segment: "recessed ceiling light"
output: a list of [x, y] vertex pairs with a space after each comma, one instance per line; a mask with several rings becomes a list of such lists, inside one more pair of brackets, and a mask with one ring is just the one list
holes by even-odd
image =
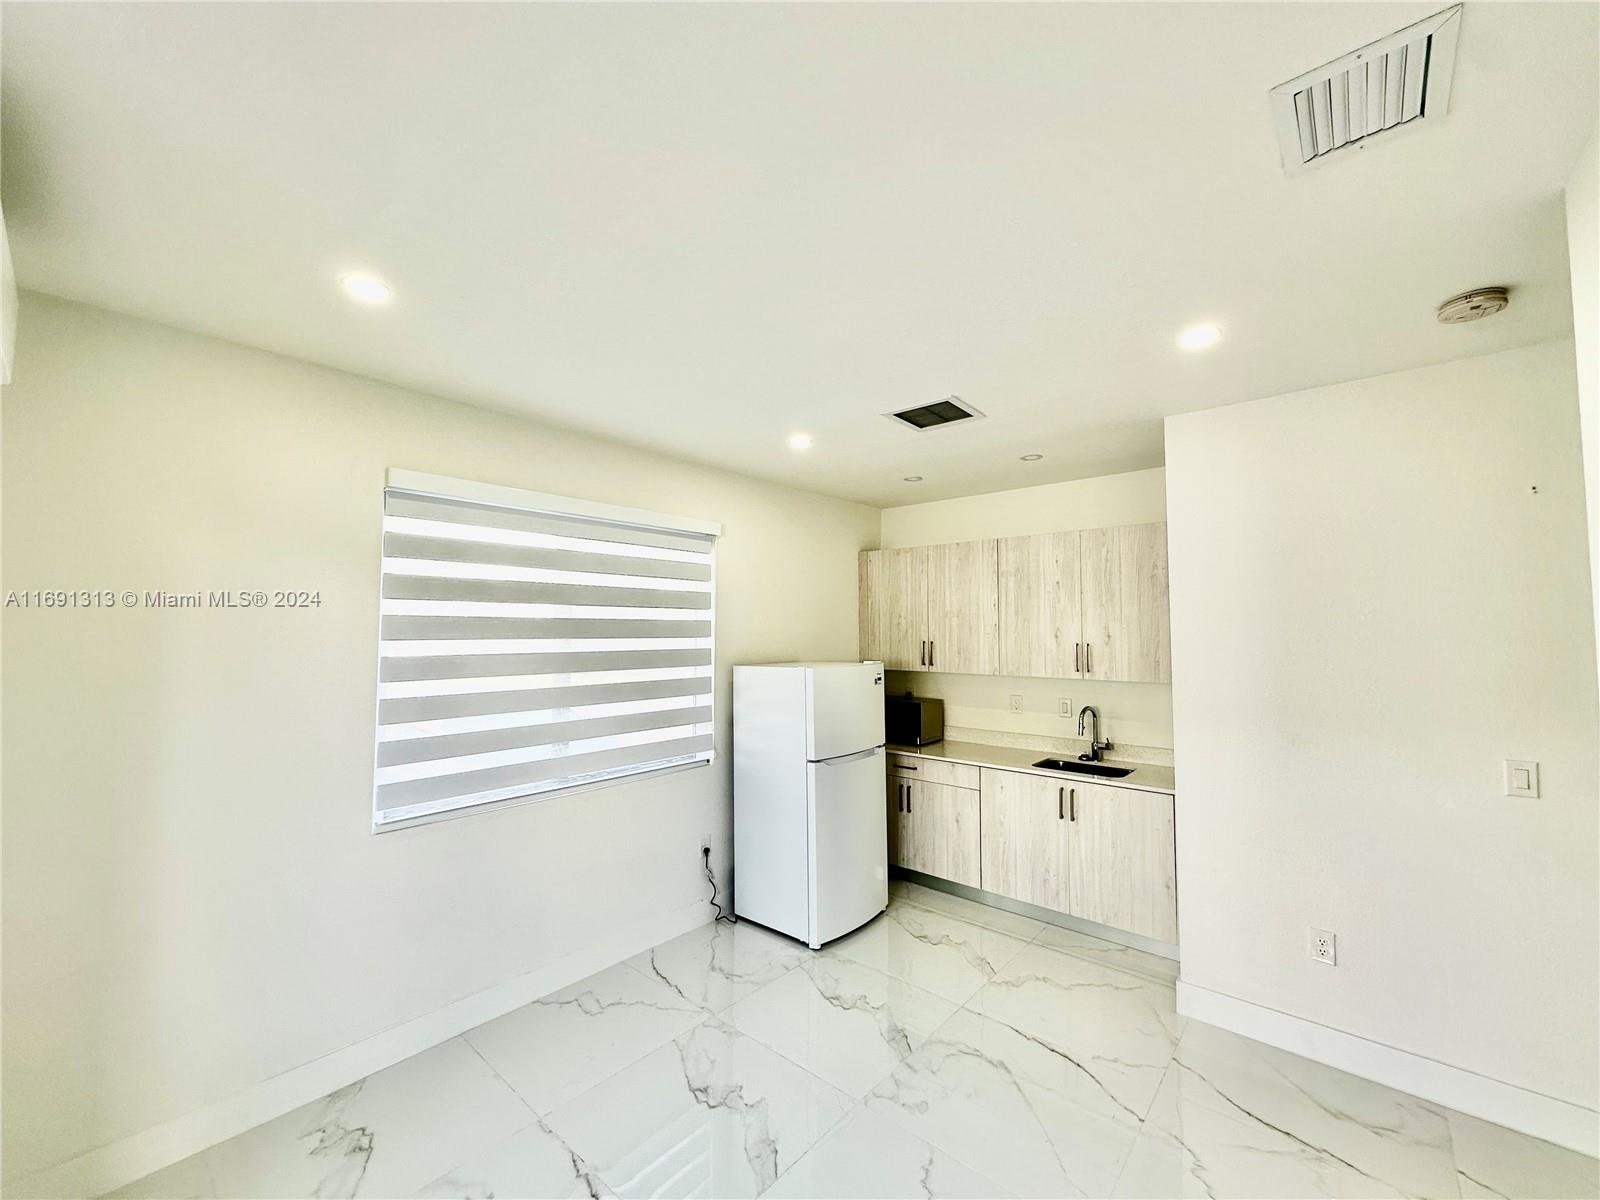
[[1179, 346], [1187, 350], [1194, 351], [1208, 348], [1219, 342], [1222, 332], [1219, 326], [1212, 324], [1197, 324], [1184, 330], [1178, 337]]
[[923, 477], [919, 475], [912, 475], [904, 477], [904, 481], [914, 483], [923, 481]]
[[813, 437], [807, 433], [794, 433], [788, 437], [788, 445], [792, 450], [801, 451], [809, 449], [813, 443]]
[[351, 273], [343, 275], [341, 281], [345, 293], [353, 299], [365, 304], [376, 305], [387, 303], [392, 297], [392, 290], [386, 283], [374, 276], [357, 273]]
[[1020, 460], [1026, 462], [1032, 462], [1041, 460], [1044, 456], [1038, 453], [1032, 453], [1028, 454], [1022, 455]]

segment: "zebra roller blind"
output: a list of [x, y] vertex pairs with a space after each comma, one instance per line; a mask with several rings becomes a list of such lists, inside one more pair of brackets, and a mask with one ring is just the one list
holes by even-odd
[[674, 765], [711, 761], [713, 751], [713, 572], [716, 525], [392, 470], [385, 494], [374, 822], [378, 829], [455, 809], [536, 795]]

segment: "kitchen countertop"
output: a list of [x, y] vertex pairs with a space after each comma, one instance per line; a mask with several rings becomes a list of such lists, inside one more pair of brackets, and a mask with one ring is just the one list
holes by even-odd
[[1047, 757], [1063, 757], [1058, 752], [957, 741], [943, 741], [918, 747], [889, 744], [889, 752], [971, 765], [1023, 772], [1057, 780], [1175, 794], [1175, 771], [1169, 767], [1119, 761], [1113, 757], [1103, 760], [1109, 765], [1133, 768], [1132, 774], [1119, 778], [1106, 778], [1034, 767], [1034, 762]]

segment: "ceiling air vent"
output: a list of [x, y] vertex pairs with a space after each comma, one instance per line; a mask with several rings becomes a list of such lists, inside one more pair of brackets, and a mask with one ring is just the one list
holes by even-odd
[[982, 413], [956, 396], [952, 395], [930, 404], [886, 414], [890, 418], [918, 431], [924, 431], [968, 420], [983, 417]]
[[1462, 6], [1456, 5], [1271, 89], [1270, 98], [1284, 171], [1291, 176], [1343, 148], [1362, 148], [1374, 137], [1397, 129], [1418, 127], [1424, 119], [1441, 117], [1447, 110]]

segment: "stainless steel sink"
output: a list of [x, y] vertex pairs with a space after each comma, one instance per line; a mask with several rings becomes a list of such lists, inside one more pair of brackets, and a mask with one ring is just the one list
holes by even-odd
[[1106, 778], [1123, 778], [1133, 773], [1133, 768], [1119, 767], [1101, 763], [1073, 759], [1047, 758], [1033, 764], [1034, 767]]

